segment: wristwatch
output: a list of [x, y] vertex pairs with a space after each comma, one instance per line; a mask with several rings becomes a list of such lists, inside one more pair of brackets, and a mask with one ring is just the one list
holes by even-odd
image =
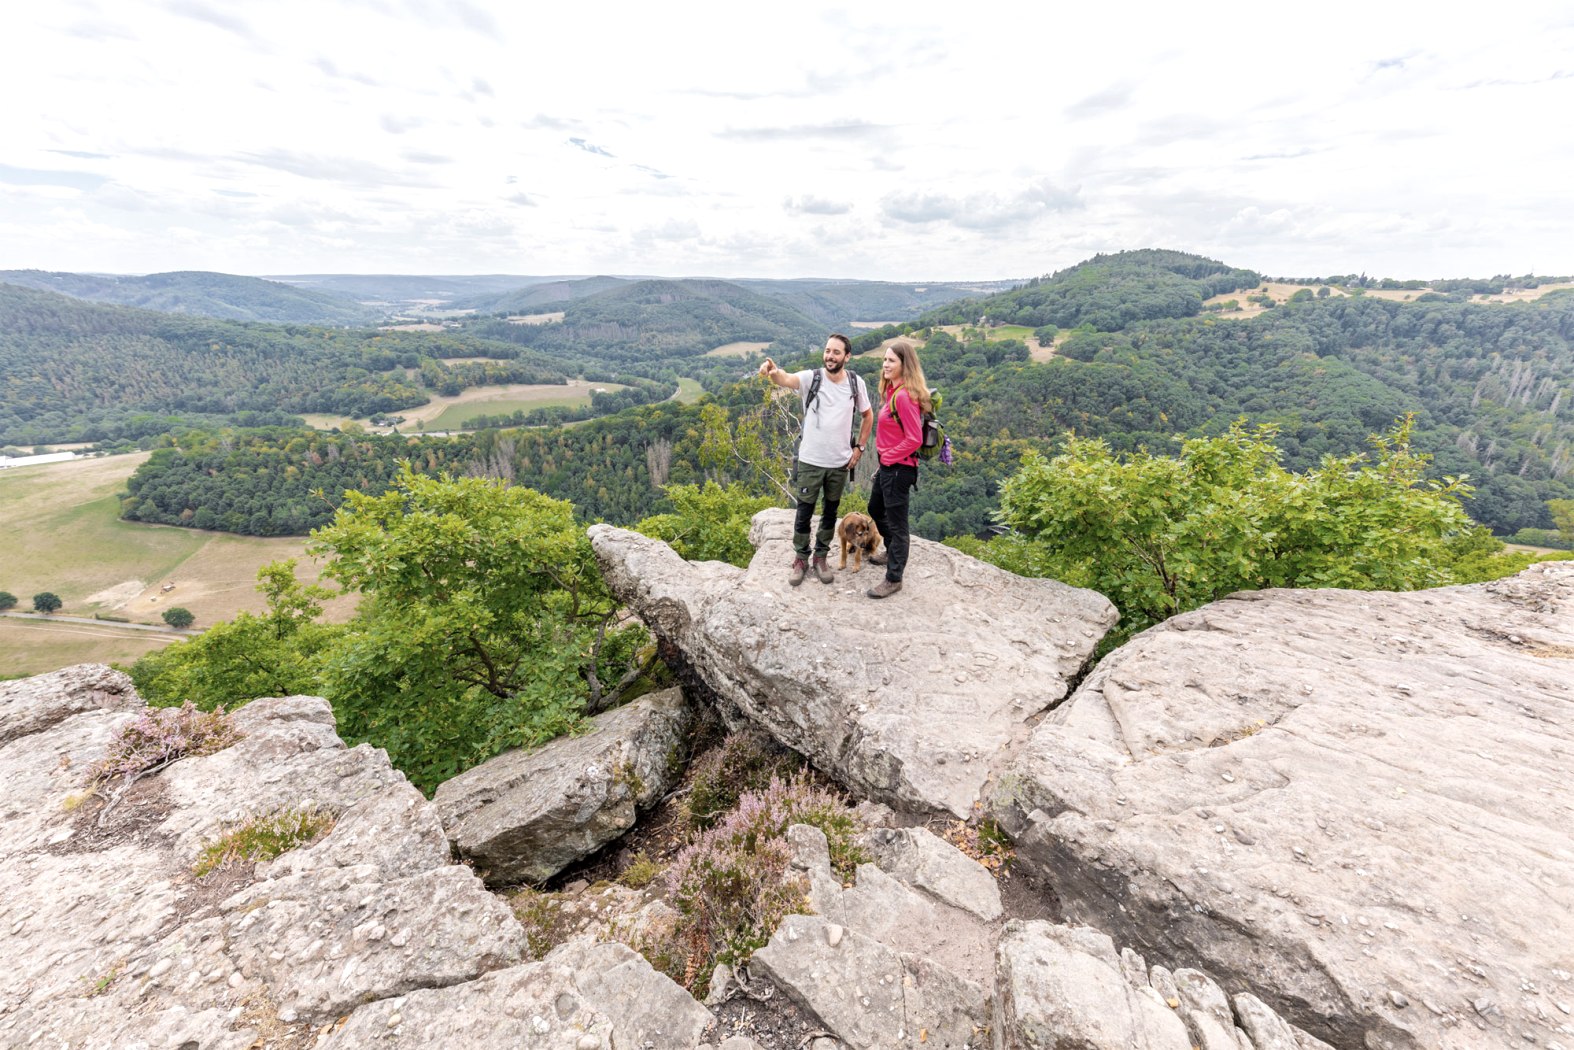
[[851, 446], [858, 451], [863, 451], [865, 447], [864, 444], [859, 443], [855, 443]]

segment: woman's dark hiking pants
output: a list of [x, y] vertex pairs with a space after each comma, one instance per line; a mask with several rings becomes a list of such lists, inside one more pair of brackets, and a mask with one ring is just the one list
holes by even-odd
[[901, 582], [908, 557], [910, 543], [909, 516], [910, 495], [918, 480], [918, 467], [910, 465], [881, 466], [875, 476], [873, 488], [868, 505], [869, 512], [887, 548], [886, 581]]

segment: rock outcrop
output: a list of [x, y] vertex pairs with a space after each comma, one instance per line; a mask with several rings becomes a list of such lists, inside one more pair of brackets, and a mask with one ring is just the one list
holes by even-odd
[[1151, 628], [1103, 660], [1072, 697], [1046, 718], [998, 784], [991, 807], [1024, 856], [1049, 875], [1069, 917], [1097, 927], [1164, 964], [1203, 966], [1235, 994], [1250, 990], [1296, 1023], [1337, 1046], [1441, 1048], [1558, 1044], [1569, 1047], [1574, 978], [1574, 563], [1547, 563], [1496, 583], [1399, 594], [1327, 590], [1242, 593]]
[[[986, 871], [924, 828], [876, 827], [861, 840], [871, 859], [846, 886], [831, 869], [823, 834], [802, 825], [787, 833], [808, 901], [703, 1007], [627, 947], [580, 937], [533, 961], [511, 909], [449, 855], [449, 836], [468, 818], [547, 781], [522, 755], [491, 788], [449, 789], [459, 815], [449, 828], [376, 748], [343, 746], [326, 702], [310, 696], [256, 700], [230, 716], [240, 741], [210, 755], [183, 758], [134, 784], [111, 809], [80, 790], [117, 731], [144, 711], [124, 675], [89, 666], [0, 686], [0, 1022], [0, 1045], [274, 1047], [740, 1047], [742, 1029], [778, 1050], [787, 1026], [729, 1027], [728, 1015], [776, 1009], [815, 1050], [873, 1047], [1273, 1050], [1574, 1047], [1574, 563], [1549, 563], [1496, 583], [1405, 594], [1285, 590], [1236, 595], [1148, 630], [1108, 657], [1047, 716], [1105, 625], [1107, 608], [1068, 587], [1017, 590], [943, 548], [920, 545], [909, 590], [881, 604], [861, 600], [862, 579], [789, 589], [781, 569], [786, 520], [768, 513], [756, 521], [762, 549], [750, 571], [680, 562], [661, 544], [599, 526], [593, 540], [616, 588], [723, 707], [809, 753], [825, 772], [911, 813], [965, 813], [979, 797], [1053, 896], [1071, 925], [1017, 921]], [[646, 729], [566, 740], [568, 784], [534, 807], [541, 813], [631, 811], [648, 776], [624, 743], [667, 763], [657, 723], [682, 721], [681, 700], [656, 696], [621, 717]], [[302, 808], [332, 817], [331, 831], [275, 859], [197, 879], [190, 868], [205, 844], [249, 817]], [[639, 922], [664, 906], [623, 888], [633, 919], [563, 915], [563, 924], [638, 942]], [[577, 787], [584, 764], [613, 770], [595, 804]], [[848, 642], [829, 630], [854, 614], [864, 630]], [[607, 893], [579, 902], [599, 917]], [[520, 837], [510, 850], [550, 853]]]
[[747, 571], [720, 563], [688, 563], [659, 541], [601, 524], [590, 529], [592, 544], [610, 586], [737, 718], [756, 723], [861, 794], [903, 810], [968, 816], [980, 798], [991, 771], [1032, 718], [1063, 697], [1116, 617], [1113, 606], [1099, 594], [1052, 581], [1019, 578], [941, 545], [915, 538], [903, 592], [886, 601], [869, 601], [862, 592], [877, 579], [870, 571], [842, 571], [831, 585], [788, 586], [792, 514], [768, 509], [755, 517], [751, 537], [759, 548]]
[[[572, 1050], [634, 1045], [695, 1046], [712, 1015], [640, 957], [618, 945], [565, 947], [560, 956], [524, 963], [525, 933], [507, 906], [462, 865], [454, 864], [436, 811], [374, 747], [344, 747], [326, 701], [309, 697], [255, 700], [229, 716], [241, 740], [211, 755], [182, 758], [132, 786], [100, 827], [101, 799], [82, 800], [85, 771], [104, 755], [115, 731], [144, 712], [128, 677], [88, 665], [0, 687], [0, 951], [9, 963], [0, 984], [0, 1046], [186, 1047], [243, 1050], [256, 1046], [561, 1047]], [[321, 839], [272, 860], [196, 878], [191, 869], [203, 845], [247, 817], [306, 808], [335, 820]]]
[[591, 720], [592, 727], [585, 735], [562, 737], [536, 749], [512, 749], [441, 784], [433, 800], [452, 843], [492, 885], [544, 880], [624, 834], [634, 825], [638, 810], [648, 808], [668, 791], [682, 771], [693, 714], [677, 688], [646, 696]]

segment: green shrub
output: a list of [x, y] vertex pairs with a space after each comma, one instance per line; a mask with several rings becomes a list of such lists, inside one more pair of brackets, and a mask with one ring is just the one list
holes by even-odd
[[0, 611], [11, 609], [17, 604], [17, 599], [15, 595], [5, 591], [0, 591]]
[[1068, 437], [1060, 455], [1050, 458], [1031, 452], [1001, 487], [1001, 518], [1016, 534], [987, 544], [957, 544], [1014, 572], [1052, 577], [1103, 592], [1121, 611], [1121, 626], [1104, 640], [1110, 646], [1159, 621], [1238, 591], [1277, 587], [1405, 590], [1485, 580], [1519, 571], [1528, 559], [1503, 554], [1501, 544], [1468, 518], [1460, 502], [1473, 490], [1460, 478], [1429, 479], [1430, 456], [1410, 447], [1414, 418], [1406, 415], [1388, 433], [1372, 436], [1373, 455], [1326, 456], [1317, 468], [1299, 475], [1280, 467], [1275, 425], [1248, 427], [1240, 421], [1218, 436], [1185, 439], [1177, 457], [1156, 456], [1143, 449], [1121, 455], [1104, 440]]
[[634, 526], [634, 530], [667, 543], [685, 559], [693, 561], [711, 560], [724, 561], [740, 567], [747, 567], [755, 550], [747, 538], [753, 515], [763, 509], [779, 505], [774, 498], [753, 496], [741, 485], [736, 483], [723, 487], [708, 481], [703, 485], [677, 484], [666, 486], [664, 493], [674, 512], [649, 516]]
[[631, 889], [642, 889], [654, 882], [661, 874], [661, 867], [644, 852], [640, 851], [618, 876], [618, 881]]
[[183, 629], [191, 626], [195, 618], [189, 610], [183, 607], [171, 607], [163, 612], [161, 617], [166, 624], [177, 629]]
[[242, 862], [272, 860], [286, 852], [312, 842], [331, 829], [334, 823], [332, 816], [310, 807], [284, 809], [273, 813], [252, 817], [203, 846], [193, 867], [194, 874], [200, 877]]

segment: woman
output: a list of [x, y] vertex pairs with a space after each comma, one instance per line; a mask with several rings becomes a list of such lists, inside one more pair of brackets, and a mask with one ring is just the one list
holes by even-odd
[[929, 391], [915, 347], [907, 341], [896, 341], [886, 349], [882, 365], [876, 448], [880, 464], [867, 508], [885, 544], [885, 550], [870, 559], [872, 563], [885, 565], [885, 579], [865, 593], [878, 600], [900, 591], [909, 549], [908, 514], [910, 495], [918, 480], [917, 456], [922, 442], [922, 412], [932, 410]]

